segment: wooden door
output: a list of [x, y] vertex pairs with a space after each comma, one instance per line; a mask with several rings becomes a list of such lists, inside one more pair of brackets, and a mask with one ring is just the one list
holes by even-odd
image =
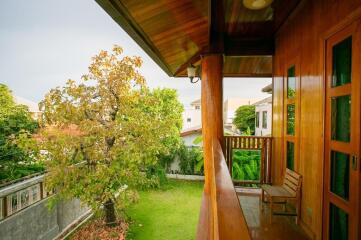
[[360, 90], [361, 54], [360, 21], [357, 21], [346, 28], [330, 37], [326, 43], [326, 87], [325, 132], [324, 206], [323, 223], [323, 238], [334, 240], [360, 239], [360, 201], [359, 197], [360, 193], [360, 128], [361, 124], [360, 117]]

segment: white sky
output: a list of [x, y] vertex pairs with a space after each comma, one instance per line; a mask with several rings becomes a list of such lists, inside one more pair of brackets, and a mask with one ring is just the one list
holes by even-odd
[[[46, 92], [57, 86], [62, 86], [69, 78], [78, 80], [82, 74], [86, 73], [91, 57], [102, 49], [110, 50], [114, 43], [123, 46], [126, 55], [137, 55], [143, 58], [144, 63], [141, 71], [145, 77], [150, 87], [165, 87], [177, 89], [180, 101], [186, 105], [200, 97], [200, 83], [192, 84], [185, 78], [171, 78], [166, 75], [128, 35], [105, 12], [95, 1], [87, 0], [0, 0], [0, 83], [6, 84], [13, 90], [14, 94], [36, 102], [40, 101]], [[270, 78], [252, 79], [229, 78], [224, 80], [224, 100], [231, 97], [263, 99], [269, 95], [261, 92], [261, 88], [272, 82]]]

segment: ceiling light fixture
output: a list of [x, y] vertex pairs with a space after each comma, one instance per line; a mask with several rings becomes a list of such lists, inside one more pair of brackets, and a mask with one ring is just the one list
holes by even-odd
[[243, 0], [243, 3], [246, 8], [253, 10], [257, 10], [265, 8], [269, 6], [273, 1], [274, 0]]

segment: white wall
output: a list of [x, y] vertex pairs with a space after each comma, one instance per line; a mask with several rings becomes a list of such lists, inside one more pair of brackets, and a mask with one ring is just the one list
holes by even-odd
[[183, 140], [185, 145], [186, 146], [188, 147], [197, 146], [201, 147], [202, 145], [202, 141], [201, 143], [196, 145], [197, 144], [193, 144], [193, 142], [197, 137], [202, 135], [202, 133], [200, 132], [196, 133], [193, 133], [189, 135], [185, 136], [182, 137]]
[[[256, 127], [255, 130], [255, 135], [258, 136], [267, 136], [272, 134], [272, 103], [266, 103], [264, 104], [258, 105], [257, 104], [255, 109], [256, 113], [259, 112], [259, 127]], [[267, 128], [263, 128], [262, 126], [263, 118], [262, 120], [263, 115], [262, 113], [263, 111], [267, 111]]]
[[[201, 125], [201, 111], [200, 109], [196, 109], [192, 108], [193, 109], [185, 109], [182, 115], [183, 119], [183, 129], [186, 129]], [[190, 122], [187, 120], [190, 119]]]
[[[199, 135], [200, 137], [202, 133], [200, 132], [196, 132], [198, 133], [193, 133], [186, 136], [183, 136], [182, 138], [184, 142], [185, 146], [189, 147], [193, 147], [197, 146], [200, 147], [202, 146], [202, 142], [199, 144], [193, 144], [193, 142]], [[170, 171], [173, 172], [178, 172], [180, 171], [179, 162], [179, 157], [177, 156], [171, 164], [169, 168]]]

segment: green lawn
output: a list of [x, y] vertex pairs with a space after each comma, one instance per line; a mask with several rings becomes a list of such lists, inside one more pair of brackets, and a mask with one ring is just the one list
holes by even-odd
[[145, 191], [140, 193], [140, 201], [126, 212], [133, 221], [126, 239], [128, 240], [190, 240], [195, 238], [196, 229], [198, 221], [203, 186], [203, 182], [196, 182], [169, 180], [169, 183], [160, 190]]

